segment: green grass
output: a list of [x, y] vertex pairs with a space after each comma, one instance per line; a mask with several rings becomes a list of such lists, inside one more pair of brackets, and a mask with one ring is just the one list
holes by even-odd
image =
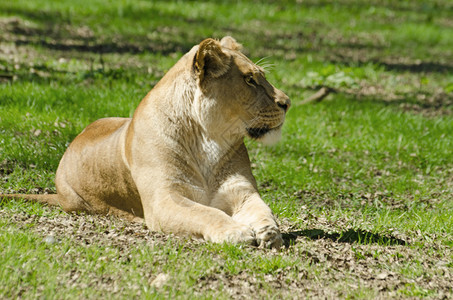
[[[64, 150], [79, 132], [92, 121], [107, 116], [131, 116], [139, 102], [181, 55], [204, 38], [231, 35], [244, 45], [246, 53], [255, 61], [265, 57], [269, 80], [288, 94], [294, 103], [288, 114], [282, 142], [271, 148], [251, 141], [246, 141], [262, 196], [276, 214], [292, 245], [279, 253], [238, 246], [203, 243], [148, 233], [130, 237], [129, 230], [121, 221], [100, 218], [102, 224], [87, 216], [69, 216], [56, 209], [21, 201], [0, 201], [0, 298], [156, 298], [167, 297], [214, 299], [244, 296], [258, 298], [369, 298], [432, 298], [453, 297], [450, 286], [453, 279], [453, 117], [453, 52], [452, 5], [448, 0], [425, 1], [358, 1], [80, 1], [75, 5], [69, 1], [18, 0], [0, 2], [0, 192], [38, 192], [44, 189], [54, 191], [54, 174]], [[296, 105], [323, 85], [335, 91], [320, 103]], [[160, 272], [170, 276], [163, 288], [153, 288], [152, 282]], [[43, 238], [54, 233], [60, 242], [48, 245]], [[84, 231], [87, 221], [93, 228]], [[113, 239], [107, 232], [115, 232]]]

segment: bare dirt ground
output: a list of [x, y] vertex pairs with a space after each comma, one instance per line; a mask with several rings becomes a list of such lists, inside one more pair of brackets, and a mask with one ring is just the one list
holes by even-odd
[[[444, 245], [433, 243], [436, 237], [416, 232], [411, 236], [405, 236], [395, 233], [391, 236], [381, 236], [363, 231], [348, 230], [342, 233], [338, 232], [338, 228], [348, 228], [347, 221], [332, 224], [323, 218], [303, 218], [307, 220], [304, 227], [312, 229], [294, 231], [290, 222], [280, 219], [287, 247], [278, 252], [249, 247], [249, 251], [257, 255], [290, 257], [296, 256], [307, 261], [312, 269], [309, 273], [304, 266], [296, 266], [278, 270], [265, 276], [266, 283], [291, 298], [297, 295], [306, 295], [316, 298], [333, 298], [345, 296], [337, 291], [367, 287], [375, 291], [377, 298], [385, 299], [404, 296], [395, 291], [415, 284], [424, 291], [437, 291], [433, 298], [446, 299], [453, 297], [452, 285], [453, 273], [447, 262], [430, 253], [444, 252], [444, 257], [451, 257], [453, 253], [452, 249]], [[138, 245], [163, 246], [171, 239], [185, 244], [186, 252], [199, 246], [200, 242], [152, 232], [140, 224], [128, 223], [118, 219], [100, 216], [67, 214], [50, 217], [31, 215], [23, 212], [12, 214], [2, 208], [0, 218], [5, 219], [19, 228], [29, 228], [46, 242], [69, 241], [77, 245], [102, 245], [119, 249], [120, 256], [116, 260], [129, 260], [131, 251]], [[224, 288], [233, 299], [249, 299], [264, 295], [256, 282], [260, 281], [245, 269], [235, 276], [219, 268], [214, 268], [208, 274], [199, 278], [196, 287], [200, 294], [208, 290]], [[94, 284], [105, 290], [115, 291], [120, 286], [121, 276], [113, 276], [106, 280], [101, 280], [92, 274]], [[403, 268], [420, 268], [419, 276], [412, 278], [403, 275]], [[412, 244], [418, 244], [428, 241], [422, 252], [418, 247], [411, 247]], [[366, 244], [356, 243], [361, 238], [368, 238], [370, 242]], [[338, 288], [335, 282], [347, 283], [348, 287]], [[155, 274], [147, 274], [150, 282], [157, 278]], [[77, 259], [78, 253], [71, 253]], [[77, 285], [77, 279], [70, 283]], [[49, 211], [56, 208], [45, 208]]]

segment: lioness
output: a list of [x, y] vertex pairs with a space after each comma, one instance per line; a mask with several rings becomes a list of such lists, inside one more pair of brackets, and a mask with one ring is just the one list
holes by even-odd
[[132, 118], [108, 118], [97, 120], [84, 129], [70, 145], [61, 159], [56, 175], [56, 195], [9, 195], [15, 197], [31, 199], [61, 206], [66, 212], [79, 211], [102, 214], [111, 214], [132, 220], [143, 220], [151, 230], [190, 236], [216, 242], [248, 243], [264, 247], [279, 248], [282, 244], [282, 238], [270, 208], [260, 198], [255, 180], [252, 174], [248, 154], [243, 141], [245, 136], [266, 142], [278, 139], [290, 102], [289, 98], [281, 91], [275, 88], [266, 80], [263, 69], [256, 65], [240, 52], [241, 46], [232, 37], [224, 37], [220, 42], [213, 39], [207, 39], [195, 46], [177, 62], [140, 103]]

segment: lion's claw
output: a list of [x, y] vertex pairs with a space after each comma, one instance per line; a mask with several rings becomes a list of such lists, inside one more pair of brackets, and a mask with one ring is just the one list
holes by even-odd
[[283, 241], [282, 236], [277, 226], [273, 225], [269, 225], [259, 229], [255, 234], [256, 234], [256, 239], [257, 243], [260, 248], [274, 248], [278, 249], [283, 245]]

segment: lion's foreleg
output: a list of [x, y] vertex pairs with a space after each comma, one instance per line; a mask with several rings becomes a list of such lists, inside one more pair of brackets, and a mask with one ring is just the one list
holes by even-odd
[[257, 192], [244, 198], [242, 202], [235, 213], [233, 214], [232, 219], [245, 224], [249, 224], [253, 229], [255, 233], [258, 245], [265, 248], [279, 248], [282, 246], [283, 242], [277, 223], [270, 209], [261, 198]]
[[273, 248], [279, 248], [283, 243], [276, 221], [269, 207], [264, 202], [259, 195], [254, 185], [250, 182], [250, 178], [240, 175], [234, 175], [225, 181], [212, 201], [211, 205], [224, 211], [231, 215], [233, 220], [251, 226], [255, 233], [257, 243], [260, 247]]
[[144, 204], [145, 222], [150, 229], [167, 233], [190, 236], [203, 239], [214, 242], [227, 242], [252, 244], [255, 240], [254, 233], [250, 226], [237, 222], [221, 210], [203, 205], [195, 202], [183, 196], [171, 191], [162, 191], [155, 194], [156, 198], [152, 200], [141, 197]]

